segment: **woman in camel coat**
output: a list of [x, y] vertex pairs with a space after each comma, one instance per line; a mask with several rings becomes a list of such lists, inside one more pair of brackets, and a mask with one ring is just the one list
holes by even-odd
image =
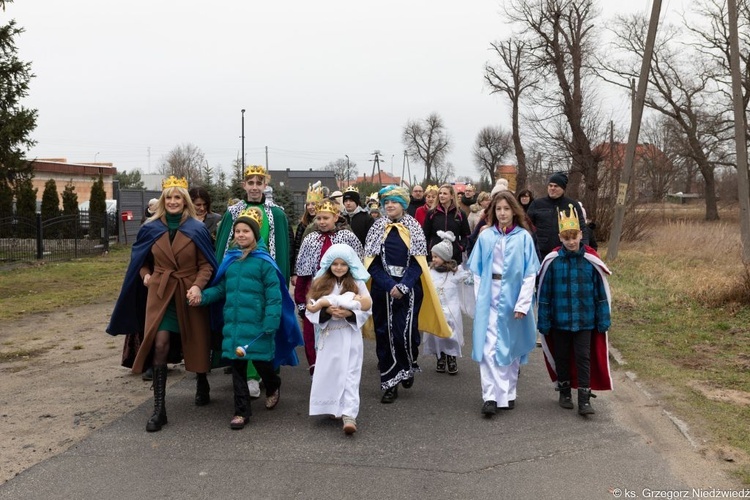
[[164, 401], [166, 384], [167, 362], [174, 361], [174, 355], [181, 353], [186, 370], [198, 373], [195, 405], [206, 405], [210, 400], [206, 374], [209, 369], [210, 335], [209, 315], [206, 309], [189, 307], [187, 301], [188, 290], [195, 289], [202, 290], [211, 281], [216, 265], [210, 236], [204, 225], [195, 218], [195, 210], [187, 191], [187, 181], [171, 178], [171, 182], [166, 181], [155, 214], [140, 228], [132, 253], [125, 280], [107, 331], [113, 335], [143, 332], [143, 338], [132, 365], [133, 373], [140, 373], [153, 362], [155, 410], [147, 425], [147, 431], [158, 431], [167, 421]]

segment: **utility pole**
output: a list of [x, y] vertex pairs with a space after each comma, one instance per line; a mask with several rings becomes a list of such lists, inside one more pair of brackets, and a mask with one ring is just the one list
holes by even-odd
[[742, 251], [742, 260], [745, 265], [750, 264], [750, 196], [748, 176], [748, 165], [744, 107], [742, 97], [742, 84], [740, 70], [739, 45], [738, 38], [738, 13], [736, 0], [727, 0], [728, 9], [730, 40], [730, 66], [732, 82], [732, 93], [733, 99], [736, 154], [738, 177], [738, 195], [740, 206], [740, 220]]
[[267, 172], [269, 168], [268, 159], [268, 148], [269, 147], [265, 146], [265, 165]]
[[378, 176], [378, 183], [381, 188], [382, 186], [382, 180], [379, 157], [381, 154], [379, 150], [375, 150], [373, 154], [374, 155], [373, 163], [373, 167], [371, 176], [374, 180], [375, 169], [377, 166]]
[[245, 160], [245, 142], [244, 123], [244, 119], [245, 109], [241, 109], [241, 165], [243, 174], [244, 176]]
[[405, 149], [403, 153], [402, 172], [401, 177], [403, 186], [404, 182], [404, 175], [406, 171], [408, 174], [408, 180], [406, 183], [412, 188], [412, 181], [410, 167], [408, 159], [408, 155]]
[[651, 16], [635, 100], [631, 115], [631, 123], [624, 164], [617, 193], [613, 227], [607, 253], [607, 260], [611, 261], [617, 258], [625, 211], [625, 202], [633, 168], [636, 147], [638, 140], [648, 82], [651, 66], [651, 62], [661, 7], [661, 0], [653, 0]]
[[345, 156], [347, 161], [346, 176], [346, 186], [349, 187], [350, 185], [350, 160], [348, 155], [347, 154], [343, 155]]

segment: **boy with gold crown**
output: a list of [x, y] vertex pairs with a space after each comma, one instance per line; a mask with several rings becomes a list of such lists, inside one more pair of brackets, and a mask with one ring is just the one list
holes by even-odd
[[610, 308], [611, 298], [607, 277], [611, 273], [593, 249], [580, 243], [583, 236], [577, 210], [570, 203], [568, 214], [563, 210], [558, 214], [559, 235], [562, 246], [548, 254], [543, 261], [540, 273], [538, 300], [538, 328], [543, 337], [543, 346], [548, 369], [552, 380], [557, 382], [560, 407], [567, 409], [574, 409], [570, 389], [578, 387], [578, 413], [583, 416], [596, 413], [590, 402], [592, 388], [599, 390], [612, 390], [612, 382], [608, 364], [607, 333], [610, 326]]
[[299, 313], [303, 316], [303, 335], [306, 355], [309, 365], [310, 374], [313, 375], [316, 358], [314, 328], [304, 315], [307, 299], [307, 295], [314, 276], [320, 268], [320, 262], [326, 251], [334, 244], [345, 244], [353, 248], [359, 258], [363, 259], [363, 247], [356, 235], [348, 229], [339, 229], [336, 224], [339, 218], [340, 212], [337, 204], [328, 199], [323, 199], [317, 206], [315, 221], [315, 230], [305, 236], [300, 246], [295, 267], [295, 283], [294, 300], [297, 305]]
[[344, 208], [342, 215], [351, 230], [358, 238], [363, 246], [365, 242], [368, 232], [374, 221], [370, 215], [369, 210], [365, 210], [361, 205], [361, 199], [357, 188], [353, 186], [349, 186], [343, 193], [343, 204]]

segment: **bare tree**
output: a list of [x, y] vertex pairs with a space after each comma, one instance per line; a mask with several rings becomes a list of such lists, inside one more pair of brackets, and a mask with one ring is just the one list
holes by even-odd
[[598, 13], [595, 8], [593, 0], [512, 0], [506, 10], [507, 17], [521, 27], [521, 35], [529, 47], [528, 56], [528, 65], [541, 79], [537, 91], [533, 92], [536, 120], [540, 134], [544, 134], [567, 154], [571, 164], [568, 190], [571, 197], [580, 198], [579, 189], [582, 177], [585, 184], [584, 203], [590, 213], [595, 214], [598, 206], [598, 159], [592, 151], [591, 138], [591, 128], [596, 129], [596, 120], [591, 116], [593, 95], [590, 63], [593, 59], [598, 42], [595, 29]]
[[402, 141], [406, 149], [406, 154], [415, 161], [421, 162], [425, 167], [425, 181], [433, 181], [433, 169], [444, 163], [447, 154], [451, 149], [452, 145], [441, 117], [436, 113], [432, 113], [424, 120], [409, 120], [403, 130]]
[[648, 188], [648, 195], [651, 201], [658, 202], [665, 198], [678, 174], [686, 163], [679, 153], [683, 150], [680, 138], [680, 134], [673, 121], [662, 115], [644, 121], [641, 131], [642, 137], [648, 148], [639, 156], [640, 163], [637, 174]]
[[334, 172], [337, 183], [338, 186], [351, 185], [352, 181], [356, 180], [358, 175], [358, 171], [356, 163], [345, 158], [341, 158], [328, 163], [322, 170]]
[[[714, 170], [718, 162], [724, 160], [721, 136], [726, 134], [727, 124], [716, 101], [717, 89], [715, 74], [709, 63], [689, 52], [677, 41], [677, 30], [666, 26], [661, 31], [653, 53], [649, 84], [645, 105], [670, 118], [677, 126], [687, 146], [682, 155], [695, 162], [705, 182], [706, 220], [719, 220], [715, 187]], [[638, 68], [643, 57], [648, 21], [642, 14], [628, 17], [620, 17], [613, 28], [616, 36], [614, 43], [616, 50], [630, 55], [623, 60], [610, 59], [599, 61], [604, 71], [602, 75], [606, 80], [625, 89], [630, 89], [630, 80], [638, 77]]]
[[190, 185], [202, 182], [202, 170], [206, 161], [203, 152], [196, 146], [189, 143], [173, 148], [162, 161], [158, 169], [158, 173], [166, 176], [173, 175], [179, 178], [184, 176]]
[[[517, 166], [517, 190], [525, 188], [527, 183], [527, 170], [525, 150], [521, 142], [520, 125], [520, 102], [522, 94], [527, 90], [535, 90], [539, 81], [535, 72], [524, 69], [525, 57], [530, 49], [527, 42], [522, 40], [510, 38], [501, 42], [492, 43], [491, 46], [500, 59], [500, 63], [494, 66], [488, 63], [485, 67], [485, 81], [491, 89], [491, 93], [505, 93], [511, 102], [512, 132], [512, 140], [515, 150]], [[494, 186], [494, 171], [489, 176]]]
[[433, 170], [434, 180], [437, 185], [441, 185], [446, 183], [450, 183], [455, 177], [455, 170], [454, 165], [450, 162], [445, 162], [434, 165], [434, 172]]
[[[691, 49], [696, 50], [704, 59], [713, 61], [719, 69], [716, 78], [724, 84], [719, 90], [726, 94], [727, 106], [731, 109], [732, 99], [731, 95], [730, 46], [729, 21], [726, 0], [700, 0], [692, 4], [692, 10], [703, 22], [695, 22], [694, 18], [684, 19], [683, 23], [686, 28], [694, 37], [694, 41], [691, 45]], [[738, 33], [740, 68], [742, 83], [742, 100], [745, 111], [745, 121], [746, 141], [750, 146], [750, 129], [748, 129], [748, 111], [750, 107], [750, 2], [746, 0], [736, 0], [738, 15]]]
[[[494, 185], [496, 180], [495, 175], [498, 164], [505, 158], [509, 156], [513, 150], [513, 138], [511, 133], [498, 126], [498, 127], [489, 126], [483, 128], [478, 134], [472, 151], [472, 155], [481, 175], [488, 174], [491, 185]], [[519, 190], [520, 184], [517, 184], [516, 190]]]

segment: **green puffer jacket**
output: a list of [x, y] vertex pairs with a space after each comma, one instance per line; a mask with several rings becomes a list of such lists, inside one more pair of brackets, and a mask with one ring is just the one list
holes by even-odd
[[[222, 350], [222, 357], [227, 359], [243, 359], [267, 361], [273, 360], [275, 351], [275, 334], [280, 325], [282, 301], [279, 279], [275, 268], [264, 259], [248, 256], [241, 260], [237, 260], [231, 264], [218, 284], [203, 291], [201, 305], [205, 305], [226, 298], [223, 310], [224, 320]], [[234, 352], [238, 346], [246, 346], [246, 357], [240, 358]]]

